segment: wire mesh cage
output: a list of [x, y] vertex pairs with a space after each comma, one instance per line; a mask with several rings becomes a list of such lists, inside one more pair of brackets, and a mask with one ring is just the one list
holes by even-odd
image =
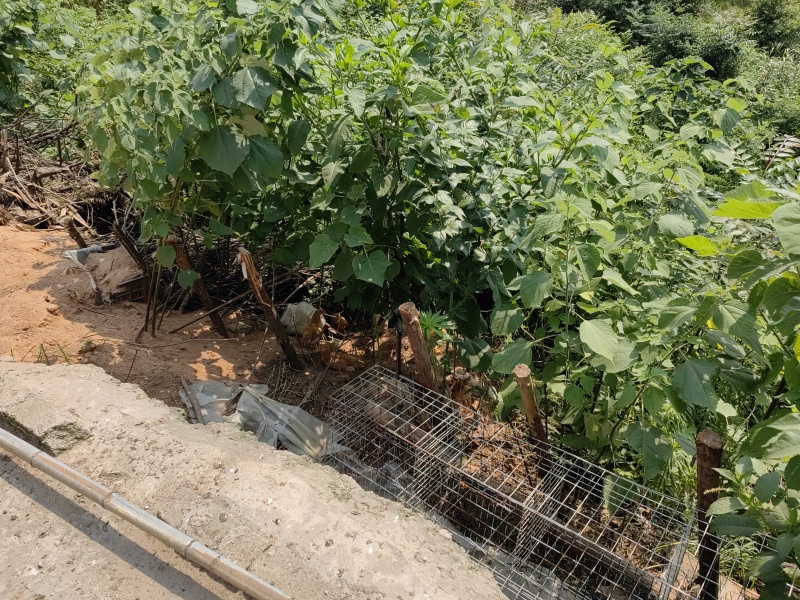
[[[474, 560], [489, 568], [507, 597], [517, 600], [688, 600], [698, 597], [698, 566], [690, 550], [698, 538], [693, 506], [644, 487], [567, 452], [536, 441], [515, 428], [492, 419], [381, 367], [373, 367], [331, 395], [330, 444], [335, 446], [325, 460], [336, 469], [352, 476], [365, 488], [422, 512], [447, 530]], [[758, 594], [733, 581], [734, 573], [725, 573], [718, 597], [730, 600], [757, 598]]]

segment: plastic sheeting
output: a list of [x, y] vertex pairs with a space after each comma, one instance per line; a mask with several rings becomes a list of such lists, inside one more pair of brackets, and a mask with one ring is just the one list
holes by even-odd
[[[266, 385], [244, 385], [229, 381], [197, 381], [178, 392], [193, 422], [198, 421], [189, 392], [193, 394], [199, 406], [203, 423], [230, 421], [237, 422], [243, 430], [253, 432], [258, 440], [274, 447], [281, 446], [297, 454], [319, 460], [325, 456], [343, 450], [340, 445], [330, 442], [331, 432], [326, 424], [299, 407], [280, 403], [267, 396], [268, 389]], [[236, 415], [227, 416], [236, 402]]]
[[300, 335], [303, 331], [316, 310], [314, 306], [307, 302], [301, 302], [287, 305], [280, 320], [288, 334], [293, 335]]
[[279, 442], [284, 447], [296, 454], [307, 456], [318, 460], [328, 454], [339, 452], [343, 448], [335, 443], [330, 443], [329, 438], [330, 433], [328, 425], [297, 406], [291, 406], [276, 401], [261, 393], [251, 385], [243, 389], [238, 405], [237, 411], [240, 417], [242, 429], [253, 432], [259, 440], [277, 448]]

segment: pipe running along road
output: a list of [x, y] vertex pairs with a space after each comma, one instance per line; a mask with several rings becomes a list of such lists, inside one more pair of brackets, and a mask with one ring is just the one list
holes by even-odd
[[258, 600], [291, 600], [284, 593], [208, 547], [120, 496], [109, 489], [12, 434], [0, 428], [0, 448], [38, 469], [154, 537], [173, 549], [180, 555], [202, 567]]

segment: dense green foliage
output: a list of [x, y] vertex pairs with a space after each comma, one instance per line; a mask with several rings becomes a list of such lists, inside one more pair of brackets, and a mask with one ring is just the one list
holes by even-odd
[[784, 54], [788, 49], [797, 45], [800, 40], [800, 5], [796, 1], [778, 0], [758, 0], [753, 13], [754, 20], [753, 27], [753, 37], [760, 47], [772, 54]]
[[[92, 34], [49, 11], [28, 51], [53, 58], [39, 61], [29, 93], [58, 92], [48, 106], [73, 106], [100, 158], [99, 181], [128, 191], [143, 216], [142, 239], [163, 239], [178, 229], [200, 230], [210, 244], [216, 236], [236, 235], [252, 246], [268, 247], [272, 260], [323, 269], [336, 284], [335, 300], [354, 310], [377, 312], [411, 298], [424, 306], [426, 329], [456, 346], [461, 365], [486, 373], [494, 388], [497, 418], [508, 418], [520, 400], [508, 375], [518, 363], [530, 364], [541, 387], [552, 436], [559, 442], [664, 490], [690, 495], [694, 435], [709, 426], [726, 437], [731, 496], [714, 507], [721, 533], [776, 533], [775, 551], [754, 565], [772, 597], [781, 597], [781, 561], [797, 559], [800, 429], [795, 421], [800, 393], [800, 281], [795, 270], [800, 250], [799, 161], [788, 150], [763, 161], [766, 134], [775, 123], [758, 93], [791, 95], [792, 78], [761, 85], [756, 77], [730, 78], [744, 64], [756, 74], [792, 58], [773, 58], [741, 44], [738, 31], [699, 21], [703, 6], [595, 2], [577, 5], [618, 21], [627, 41], [647, 45], [647, 52], [627, 50], [623, 40], [582, 12], [531, 18], [499, 5], [448, 0], [417, 4], [351, 5], [340, 22], [335, 6], [318, 0], [200, 2], [196, 0], [151, 0]], [[14, 67], [0, 66], [10, 83], [25, 62], [25, 46], [19, 45]], [[174, 250], [163, 244], [154, 256], [163, 267], [173, 268]], [[74, 9], [72, 20], [92, 19], [87, 9]], [[188, 286], [197, 274], [185, 271], [178, 280]], [[33, 29], [11, 28], [13, 35], [33, 36]]]
[[38, 16], [39, 4], [32, 0], [0, 0], [0, 118], [19, 107], [23, 101], [19, 93], [19, 86], [29, 73], [26, 63], [26, 53], [34, 48], [36, 44], [34, 29]]

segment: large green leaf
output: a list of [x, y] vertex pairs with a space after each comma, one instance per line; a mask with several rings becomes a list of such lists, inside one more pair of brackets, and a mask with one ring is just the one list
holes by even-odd
[[740, 499], [735, 497], [724, 497], [717, 500], [711, 505], [707, 511], [707, 515], [711, 516], [715, 515], [719, 515], [736, 512], [744, 509], [748, 506]]
[[163, 245], [158, 247], [155, 253], [155, 257], [158, 263], [163, 267], [168, 269], [172, 267], [176, 256], [176, 250], [170, 245]]
[[747, 438], [739, 451], [744, 455], [763, 460], [786, 460], [800, 454], [800, 413], [787, 413], [756, 424], [750, 431]]
[[443, 102], [448, 97], [424, 84], [419, 84], [415, 89], [412, 96], [412, 105], [416, 106], [439, 103]]
[[594, 368], [602, 368], [608, 373], [618, 373], [624, 371], [633, 365], [639, 355], [635, 345], [628, 340], [620, 340], [611, 358], [599, 354], [589, 360]]
[[731, 108], [727, 108], [723, 109], [720, 109], [714, 113], [714, 119], [717, 124], [723, 131], [726, 135], [729, 134], [738, 123], [740, 119], [739, 113]]
[[247, 140], [238, 134], [231, 126], [217, 126], [200, 138], [199, 147], [200, 153], [205, 162], [212, 168], [231, 176], [242, 163], [249, 153], [249, 146]]
[[625, 437], [632, 449], [638, 453], [642, 459], [643, 473], [643, 481], [646, 482], [659, 474], [672, 456], [673, 448], [663, 431], [655, 427], [635, 422], [629, 425], [625, 432]]
[[178, 281], [180, 286], [185, 289], [190, 287], [200, 278], [200, 274], [190, 268], [185, 270], [181, 270], [178, 274]]
[[602, 273], [602, 278], [610, 283], [634, 296], [639, 295], [639, 292], [635, 289], [626, 281], [624, 279], [620, 273], [615, 269], [606, 268]]
[[353, 155], [350, 165], [350, 171], [353, 173], [362, 173], [367, 171], [371, 165], [374, 155], [374, 151], [371, 143], [367, 143], [360, 146]]
[[492, 361], [492, 369], [499, 373], [508, 374], [512, 373], [515, 367], [520, 364], [530, 365], [531, 360], [531, 354], [532, 342], [521, 339], [516, 339], [504, 347], [503, 350], [495, 354]]
[[610, 322], [605, 320], [584, 320], [579, 327], [580, 340], [591, 350], [596, 353], [609, 359], [612, 359], [619, 345], [619, 341], [616, 334], [612, 328]]
[[333, 256], [339, 246], [326, 234], [318, 234], [315, 238], [309, 248], [310, 253], [309, 268], [318, 268], [327, 262]]
[[291, 154], [296, 155], [301, 151], [305, 144], [311, 129], [311, 125], [305, 120], [294, 120], [289, 126], [288, 131], [288, 147]]
[[538, 308], [546, 298], [550, 296], [552, 289], [551, 277], [550, 273], [544, 272], [533, 272], [516, 279], [509, 285], [509, 289], [514, 289], [518, 288], [523, 305], [527, 308]]
[[525, 317], [524, 310], [501, 304], [495, 307], [491, 319], [491, 327], [493, 335], [509, 335], [513, 333], [524, 323]]
[[762, 304], [774, 321], [778, 321], [789, 312], [795, 312], [800, 311], [800, 287], [795, 282], [795, 278], [790, 276], [784, 275], [773, 280], [766, 288], [763, 293]]
[[682, 215], [673, 213], [667, 213], [658, 218], [658, 228], [661, 233], [670, 237], [678, 238], [691, 236], [694, 232], [694, 225], [689, 219]]
[[241, 16], [254, 15], [258, 13], [260, 9], [259, 5], [256, 1], [252, 0], [236, 0], [236, 7], [237, 13]]
[[212, 87], [215, 81], [215, 74], [210, 65], [203, 64], [195, 72], [190, 82], [190, 89], [195, 92], [204, 91]]
[[744, 339], [748, 339], [755, 331], [756, 323], [755, 315], [750, 312], [750, 307], [746, 304], [742, 302], [731, 301], [731, 302], [717, 304], [712, 313], [712, 320], [715, 326], [723, 332], [732, 334]]
[[784, 470], [784, 476], [787, 488], [794, 490], [800, 491], [800, 455], [796, 455], [789, 460]]
[[357, 87], [353, 88], [347, 86], [343, 86], [343, 90], [349, 101], [351, 107], [356, 117], [360, 119], [363, 114], [365, 109], [366, 93], [363, 89]]
[[738, 253], [731, 259], [728, 267], [727, 274], [728, 279], [737, 280], [752, 272], [764, 264], [764, 260], [760, 251], [753, 249], [749, 249]]
[[766, 502], [770, 500], [779, 487], [781, 482], [781, 473], [778, 471], [771, 471], [760, 476], [756, 482], [753, 489], [754, 495], [762, 502]]
[[780, 206], [772, 214], [772, 218], [782, 246], [787, 253], [791, 255], [800, 255], [800, 203], [791, 203]]
[[689, 404], [713, 410], [716, 399], [715, 383], [719, 374], [719, 366], [715, 361], [700, 359], [690, 359], [677, 366], [672, 375], [672, 386], [681, 398]]
[[782, 203], [776, 202], [745, 202], [738, 200], [726, 200], [713, 214], [714, 216], [743, 219], [762, 219], [769, 218], [778, 207], [782, 206]]
[[775, 196], [775, 193], [768, 188], [764, 183], [758, 180], [754, 180], [733, 190], [725, 193], [724, 197], [729, 200], [733, 200], [743, 202], [747, 202], [753, 200], [761, 200]]
[[352, 248], [372, 244], [373, 240], [365, 228], [359, 225], [354, 225], [349, 228], [348, 233], [344, 236], [344, 240], [347, 245]]
[[577, 259], [584, 279], [588, 280], [593, 277], [602, 262], [602, 257], [600, 251], [596, 246], [588, 244], [583, 244], [577, 247]]
[[761, 525], [758, 517], [747, 515], [726, 514], [716, 516], [712, 521], [711, 528], [716, 534], [726, 536], [739, 536], [744, 537], [749, 536], [761, 530]]
[[244, 164], [249, 169], [261, 180], [268, 179], [276, 179], [281, 176], [283, 167], [283, 155], [279, 147], [272, 141], [260, 135], [254, 135], [249, 137], [250, 151]]
[[468, 338], [457, 343], [459, 358], [466, 369], [483, 371], [487, 370], [491, 367], [493, 357], [491, 349], [487, 342], [480, 338], [474, 339]]
[[271, 75], [265, 69], [258, 67], [245, 67], [234, 74], [232, 81], [232, 85], [236, 93], [236, 99], [241, 102], [258, 110], [263, 110], [267, 101], [270, 97], [277, 89], [275, 82]]
[[669, 331], [674, 331], [682, 325], [690, 321], [696, 312], [696, 307], [679, 304], [668, 306], [661, 310], [658, 323], [660, 328]]
[[352, 115], [342, 115], [329, 129], [326, 156], [330, 161], [336, 161], [340, 156], [344, 147], [344, 143], [347, 138], [353, 119]]
[[698, 166], [686, 164], [677, 168], [674, 173], [675, 179], [688, 190], [697, 190], [703, 182], [704, 175], [702, 170]]
[[693, 235], [676, 239], [682, 245], [698, 253], [699, 256], [704, 257], [717, 255], [719, 251], [717, 244], [711, 240], [703, 236], [697, 235]]
[[356, 256], [353, 260], [353, 270], [356, 278], [379, 286], [383, 286], [385, 279], [385, 274], [390, 262], [384, 252], [380, 250], [376, 250], [368, 254], [361, 254]]

